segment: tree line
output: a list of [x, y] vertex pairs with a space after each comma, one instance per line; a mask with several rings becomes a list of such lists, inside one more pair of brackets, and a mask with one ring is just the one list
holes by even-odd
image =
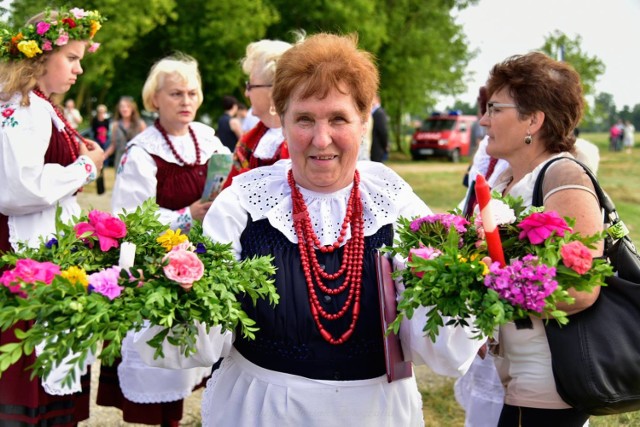
[[[142, 86], [150, 68], [157, 60], [179, 50], [198, 59], [203, 82], [204, 102], [198, 113], [216, 117], [223, 111], [220, 104], [223, 96], [229, 94], [243, 100], [245, 76], [240, 66], [247, 44], [265, 38], [295, 42], [295, 32], [302, 30], [308, 34], [324, 31], [338, 33], [357, 33], [361, 47], [375, 54], [381, 77], [381, 97], [389, 117], [395, 141], [398, 147], [406, 126], [402, 119], [408, 115], [421, 116], [435, 105], [438, 98], [447, 95], [453, 96], [466, 92], [465, 76], [467, 65], [474, 56], [463, 28], [455, 22], [454, 14], [480, 0], [227, 0], [148, 0], [133, 2], [118, 0], [75, 0], [72, 6], [100, 11], [107, 19], [95, 40], [103, 44], [96, 54], [87, 54], [83, 63], [85, 72], [67, 96], [75, 98], [87, 118], [99, 102], [113, 108], [122, 95], [131, 95], [140, 102]], [[543, 49], [551, 50], [561, 44], [565, 44], [566, 60], [574, 65], [582, 75], [586, 94], [593, 94], [594, 83], [605, 70], [600, 60], [581, 51], [579, 38], [574, 40], [558, 32], [549, 36]], [[3, 20], [12, 28], [20, 27], [27, 19], [48, 6], [53, 8], [70, 5], [68, 0], [13, 0], [7, 10], [0, 10]], [[601, 101], [588, 114], [594, 114], [592, 123], [598, 123], [597, 114], [611, 110], [611, 98], [601, 94], [597, 99]]]

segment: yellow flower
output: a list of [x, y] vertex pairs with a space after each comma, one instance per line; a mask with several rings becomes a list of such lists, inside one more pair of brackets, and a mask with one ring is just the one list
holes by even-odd
[[81, 283], [86, 289], [89, 284], [86, 272], [81, 268], [73, 266], [68, 269], [64, 271], [62, 271], [60, 275], [68, 280], [74, 284]]
[[175, 232], [169, 228], [168, 230], [156, 239], [158, 243], [168, 251], [171, 251], [173, 247], [178, 245], [186, 241], [187, 241], [187, 236], [181, 234], [181, 229], [177, 229]]
[[92, 20], [91, 19], [90, 24], [91, 26], [89, 38], [93, 38], [94, 36], [101, 27], [101, 25], [98, 21]]
[[28, 41], [20, 41], [17, 46], [18, 50], [22, 52], [26, 57], [31, 58], [38, 54], [42, 53], [42, 51], [34, 40], [30, 40]]

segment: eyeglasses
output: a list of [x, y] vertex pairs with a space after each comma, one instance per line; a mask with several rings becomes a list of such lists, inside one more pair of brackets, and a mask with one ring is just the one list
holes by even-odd
[[517, 108], [517, 104], [507, 103], [488, 102], [486, 105], [486, 111], [488, 115], [490, 118], [494, 117], [497, 109], [498, 111], [502, 108]]
[[246, 81], [245, 84], [245, 88], [247, 92], [250, 91], [255, 88], [266, 88], [274, 86], [271, 84], [252, 84], [248, 81]]

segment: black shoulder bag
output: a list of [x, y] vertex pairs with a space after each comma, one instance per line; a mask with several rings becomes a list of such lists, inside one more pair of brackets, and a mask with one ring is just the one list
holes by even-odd
[[[599, 298], [590, 308], [569, 317], [569, 323], [561, 327], [556, 321], [550, 320], [545, 327], [551, 353], [552, 365], [557, 391], [564, 401], [573, 407], [593, 415], [606, 415], [640, 410], [640, 257], [628, 235], [628, 231], [618, 216], [614, 205], [598, 183], [597, 179], [587, 167], [575, 159], [571, 159], [580, 164], [591, 178], [601, 206], [604, 211], [607, 230], [604, 255], [617, 273], [606, 280], [607, 286], [601, 287]], [[542, 206], [542, 184], [546, 169], [560, 157], [549, 161], [542, 169], [535, 184], [532, 205]]]

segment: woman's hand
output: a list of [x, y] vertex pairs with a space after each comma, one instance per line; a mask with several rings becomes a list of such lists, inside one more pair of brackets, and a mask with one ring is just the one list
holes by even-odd
[[189, 206], [192, 218], [202, 221], [212, 203], [211, 201], [205, 201], [197, 200]]
[[97, 173], [99, 174], [103, 167], [104, 159], [104, 154], [103, 150], [100, 145], [96, 142], [85, 138], [84, 143], [79, 143], [79, 154], [84, 155], [88, 157], [92, 160], [95, 165], [97, 169]]

